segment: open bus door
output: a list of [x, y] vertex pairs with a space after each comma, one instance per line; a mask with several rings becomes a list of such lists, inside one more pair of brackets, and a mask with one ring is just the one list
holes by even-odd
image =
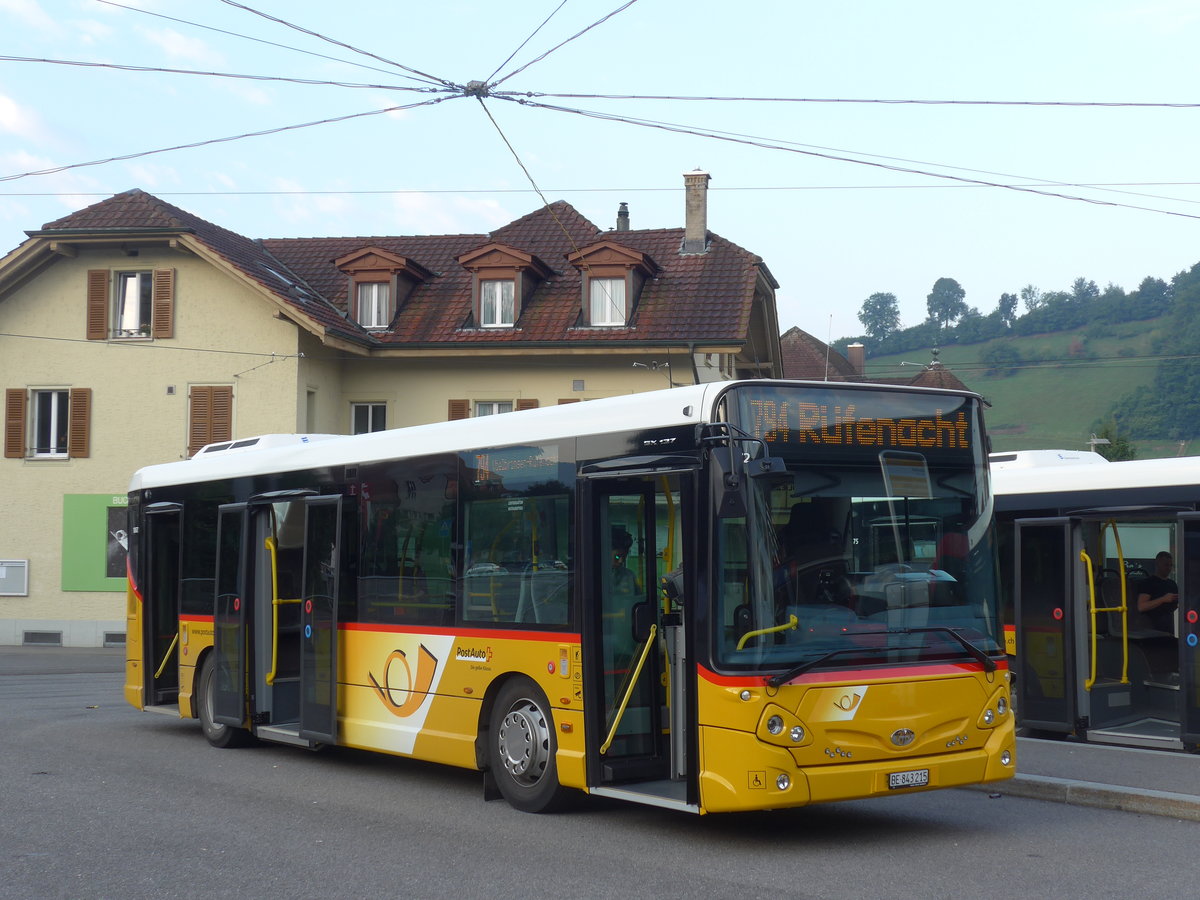
[[337, 714], [337, 606], [340, 552], [341, 496], [309, 497], [306, 504], [300, 650], [300, 685], [299, 736], [305, 740], [318, 743], [335, 743]]
[[688, 696], [692, 690], [687, 661], [686, 621], [688, 605], [672, 603], [662, 588], [662, 579], [682, 563], [681, 482], [690, 479], [689, 473], [658, 473], [637, 477], [593, 477], [584, 481], [581, 501], [589, 512], [584, 529], [583, 654], [585, 695], [602, 700], [590, 705], [587, 731], [588, 779], [592, 793], [615, 796], [635, 793], [642, 802], [684, 808], [695, 802], [688, 748], [691, 739]]
[[248, 571], [248, 506], [242, 503], [219, 506], [214, 614], [213, 658], [215, 666], [211, 700], [212, 721], [218, 724], [242, 728], [246, 718], [247, 619], [250, 602]]
[[1076, 589], [1076, 575], [1080, 568], [1071, 561], [1078, 558], [1072, 519], [1064, 518], [1017, 520], [1015, 546], [1016, 569], [1015, 588], [1015, 616], [1017, 651], [1017, 712], [1022, 726], [1060, 733], [1072, 733], [1083, 730], [1077, 672], [1078, 649]]
[[1194, 750], [1200, 747], [1200, 554], [1200, 513], [1181, 513], [1178, 518], [1176, 562], [1176, 574], [1180, 590], [1177, 630], [1179, 641], [1179, 676], [1181, 739], [1185, 748]]
[[144, 650], [144, 707], [177, 704], [179, 688], [181, 549], [180, 532], [181, 504], [164, 502], [151, 504], [144, 508], [142, 545], [145, 549], [145, 578], [142, 591], [142, 638]]

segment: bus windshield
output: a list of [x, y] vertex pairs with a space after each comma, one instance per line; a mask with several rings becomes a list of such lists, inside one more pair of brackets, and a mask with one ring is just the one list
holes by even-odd
[[764, 443], [743, 447], [752, 456], [767, 451], [786, 465], [767, 476], [740, 479], [743, 503], [723, 503], [716, 527], [716, 598], [714, 662], [719, 669], [803, 672], [809, 668], [839, 668], [980, 658], [1000, 653], [997, 576], [984, 443], [974, 396], [843, 388], [772, 385], [739, 387], [726, 398], [726, 416], [735, 429]]

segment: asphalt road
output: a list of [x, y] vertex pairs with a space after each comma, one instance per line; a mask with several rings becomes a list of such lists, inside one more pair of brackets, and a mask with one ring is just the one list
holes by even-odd
[[131, 709], [120, 698], [119, 656], [109, 651], [66, 651], [50, 661], [35, 658], [52, 650], [0, 652], [0, 898], [341, 898], [746, 898], [1007, 898], [1014, 897], [1173, 898], [1196, 896], [1194, 861], [1200, 824], [965, 790], [951, 790], [761, 814], [700, 817], [588, 798], [563, 815], [532, 816], [484, 799], [478, 773], [345, 750], [314, 753], [267, 745], [241, 750], [215, 750], [205, 743], [196, 724]]

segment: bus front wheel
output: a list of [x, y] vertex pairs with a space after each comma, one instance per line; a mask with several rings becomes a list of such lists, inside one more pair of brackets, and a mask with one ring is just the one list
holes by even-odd
[[197, 694], [198, 715], [204, 736], [212, 746], [220, 748], [230, 748], [248, 745], [251, 739], [250, 733], [243, 729], [214, 721], [213, 715], [216, 677], [216, 656], [210, 653], [202, 666], [198, 681]]
[[502, 686], [492, 710], [488, 740], [491, 773], [502, 796], [516, 809], [532, 813], [549, 812], [563, 807], [568, 795], [558, 782], [556, 759], [557, 742], [549, 704], [541, 690], [526, 678], [514, 678]]

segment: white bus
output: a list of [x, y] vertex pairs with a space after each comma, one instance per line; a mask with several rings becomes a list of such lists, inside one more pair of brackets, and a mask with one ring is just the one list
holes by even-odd
[[[1034, 451], [991, 454], [1002, 559], [1006, 619], [1014, 631], [1018, 706], [1023, 727], [1095, 741], [1169, 749], [1195, 749], [1200, 741], [1200, 511], [1200, 457], [1170, 458], [1109, 463], [1093, 452]], [[1151, 609], [1139, 610], [1139, 596]]]

